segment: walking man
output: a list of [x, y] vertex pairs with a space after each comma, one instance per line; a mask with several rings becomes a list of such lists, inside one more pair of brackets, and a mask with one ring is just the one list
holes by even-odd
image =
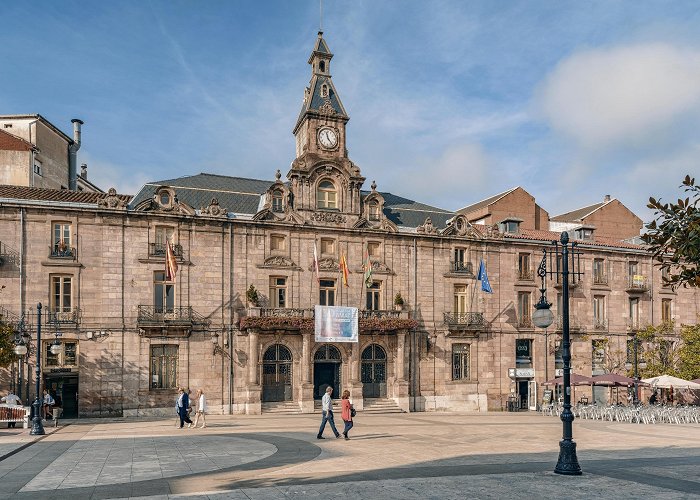
[[331, 396], [333, 389], [330, 385], [326, 390], [326, 392], [322, 399], [322, 420], [321, 425], [319, 431], [317, 435], [317, 439], [325, 439], [322, 434], [323, 434], [326, 424], [326, 422], [329, 422], [331, 428], [334, 433], [336, 438], [340, 438], [340, 434], [336, 428], [334, 421], [332, 407], [332, 400]]
[[191, 427], [192, 422], [188, 415], [189, 401], [189, 396], [183, 387], [179, 390], [182, 391], [178, 400], [178, 411], [180, 419], [180, 428], [184, 428], [184, 423], [187, 422], [189, 427]]

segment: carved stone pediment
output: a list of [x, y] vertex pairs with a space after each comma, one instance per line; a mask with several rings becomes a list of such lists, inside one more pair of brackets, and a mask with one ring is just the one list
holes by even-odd
[[[372, 269], [372, 274], [389, 274], [393, 275], [394, 273], [385, 263], [378, 261], [371, 261]], [[364, 273], [364, 268], [361, 267], [356, 269], [356, 273]]]
[[[319, 271], [339, 271], [340, 267], [339, 263], [335, 258], [326, 257], [319, 259]], [[314, 270], [314, 266], [313, 261], [309, 267], [310, 272]]]
[[451, 235], [462, 236], [470, 238], [481, 239], [483, 238], [482, 234], [470, 223], [468, 221], [464, 215], [459, 215], [447, 221], [447, 227], [440, 233], [445, 236]]
[[321, 211], [319, 212], [313, 212], [310, 217], [310, 220], [317, 222], [333, 223], [338, 224], [342, 224], [346, 222], [348, 218], [344, 215], [336, 212], [329, 212]]
[[135, 208], [136, 211], [147, 211], [188, 215], [195, 215], [195, 209], [188, 204], [179, 201], [174, 189], [167, 186], [159, 186], [151, 199], [142, 201]]
[[293, 208], [287, 207], [284, 212], [275, 212], [268, 208], [263, 209], [254, 216], [252, 220], [259, 221], [286, 222], [302, 225], [307, 223], [300, 214], [295, 210]]
[[286, 257], [280, 256], [272, 256], [268, 257], [260, 267], [265, 268], [285, 268], [300, 269], [299, 266], [290, 259]]
[[434, 226], [430, 217], [427, 217], [425, 220], [423, 225], [417, 227], [416, 232], [423, 234], [432, 234], [436, 235], [440, 233], [438, 233], [438, 229]]
[[200, 213], [203, 215], [207, 215], [217, 217], [227, 217], [228, 211], [224, 208], [220, 206], [217, 198], [212, 198], [211, 203], [207, 207], [201, 208]]
[[117, 191], [113, 187], [109, 189], [106, 197], [98, 200], [97, 203], [98, 207], [102, 208], [117, 209], [122, 209], [126, 208], [126, 202], [117, 196]]
[[486, 225], [485, 228], [485, 233], [487, 237], [494, 238], [503, 238], [503, 233], [500, 232], [499, 226], [498, 224], [494, 224], [492, 225]]

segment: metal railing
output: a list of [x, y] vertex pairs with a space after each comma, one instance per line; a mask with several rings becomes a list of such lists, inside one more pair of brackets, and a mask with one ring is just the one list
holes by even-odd
[[73, 247], [70, 247], [58, 245], [49, 246], [49, 258], [69, 259], [73, 259], [73, 260], [77, 258], [77, 249]]
[[[576, 316], [569, 314], [569, 327], [570, 331], [582, 332], [586, 331], [586, 327]], [[558, 315], [556, 325], [557, 330], [560, 331], [563, 329], [563, 319], [562, 315]]]
[[78, 325], [80, 321], [81, 311], [78, 307], [72, 308], [74, 309], [64, 311], [58, 310], [52, 310], [48, 308], [44, 310], [45, 323], [51, 325], [57, 326], [62, 325]]
[[530, 317], [519, 317], [517, 323], [517, 327], [520, 328], [533, 328], [532, 318]]
[[161, 325], [176, 324], [191, 324], [195, 322], [195, 315], [192, 306], [185, 306], [166, 308], [147, 305], [138, 305], [138, 317], [137, 319], [139, 324], [157, 324]]
[[[156, 257], [165, 257], [167, 250], [167, 243], [149, 243], [149, 256]], [[183, 258], [183, 247], [179, 244], [172, 245], [175, 257], [179, 258]]]
[[649, 290], [648, 279], [646, 276], [640, 275], [633, 275], [628, 277], [628, 282], [627, 291], [633, 291], [644, 292]]
[[485, 324], [483, 313], [477, 312], [464, 312], [460, 313], [444, 312], [444, 321], [447, 325], [452, 326], [483, 327]]
[[597, 331], [608, 331], [608, 322], [607, 318], [594, 318], [593, 325], [593, 329]]
[[519, 269], [518, 272], [517, 279], [523, 281], [533, 281], [534, 279], [534, 275], [532, 270], [530, 269]]
[[637, 331], [643, 328], [643, 324], [639, 318], [628, 318], [626, 321], [626, 325], [627, 331]]
[[311, 311], [311, 317], [313, 314], [313, 310], [297, 308], [260, 308], [260, 317], [302, 317], [309, 316], [309, 311]]
[[460, 273], [473, 274], [473, 265], [471, 262], [455, 261], [450, 261], [450, 272]]
[[360, 319], [368, 319], [373, 318], [377, 319], [400, 318], [401, 311], [393, 310], [360, 310], [359, 315]]
[[600, 285], [607, 285], [608, 283], [608, 279], [607, 275], [600, 273], [595, 273], [594, 271], [593, 278], [593, 284]]

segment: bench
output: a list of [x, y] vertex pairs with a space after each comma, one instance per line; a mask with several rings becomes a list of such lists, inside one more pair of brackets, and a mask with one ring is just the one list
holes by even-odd
[[29, 428], [29, 423], [30, 407], [18, 406], [14, 405], [0, 404], [0, 423], [16, 423], [18, 422], [23, 424], [23, 428]]

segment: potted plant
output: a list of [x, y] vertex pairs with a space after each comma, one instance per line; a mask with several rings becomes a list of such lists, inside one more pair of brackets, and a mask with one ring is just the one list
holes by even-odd
[[247, 302], [251, 305], [258, 308], [259, 302], [258, 292], [252, 283], [246, 292], [246, 296]]
[[399, 292], [397, 292], [394, 298], [394, 303], [396, 310], [402, 310], [404, 304], [404, 300]]

